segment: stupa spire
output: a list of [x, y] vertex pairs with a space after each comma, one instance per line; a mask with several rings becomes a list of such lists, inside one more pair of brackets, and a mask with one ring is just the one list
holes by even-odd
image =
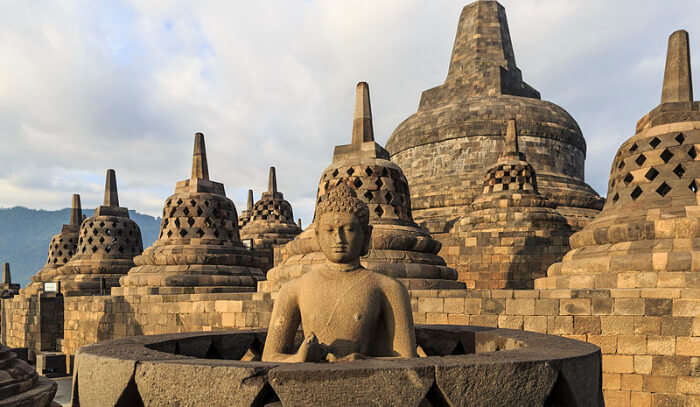
[[195, 134], [193, 158], [192, 170], [192, 174], [191, 178], [196, 179], [200, 179], [209, 180], [208, 166], [207, 161], [205, 144], [204, 139], [204, 134], [200, 132]]
[[249, 212], [247, 213], [251, 213], [253, 209], [254, 201], [253, 190], [249, 188], [248, 193], [247, 205], [246, 210]]
[[271, 166], [269, 170], [268, 189], [267, 193], [273, 194], [277, 193], [277, 191], [276, 170], [274, 166]]
[[11, 279], [10, 264], [6, 262], [4, 264], [3, 262], [2, 277], [2, 281], [3, 285], [7, 285], [11, 284]]
[[79, 194], [73, 194], [72, 199], [72, 204], [70, 218], [70, 225], [75, 226], [80, 226], [83, 218], [82, 213], [81, 203]]
[[661, 103], [680, 102], [693, 102], [692, 77], [690, 60], [689, 41], [689, 37], [687, 31], [683, 30], [678, 30], [671, 34], [669, 38], [662, 93]]
[[365, 82], [359, 82], [356, 87], [355, 109], [354, 111], [352, 135], [352, 144], [359, 144], [365, 142], [374, 141], [372, 117], [369, 90], [369, 85]]
[[114, 169], [107, 169], [106, 179], [104, 197], [104, 206], [115, 208], [119, 208], [119, 203], [115, 171]]

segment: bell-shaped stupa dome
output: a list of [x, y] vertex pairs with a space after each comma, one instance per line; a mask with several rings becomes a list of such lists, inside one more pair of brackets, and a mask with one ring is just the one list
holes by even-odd
[[569, 247], [567, 241], [572, 231], [565, 218], [554, 210], [554, 204], [538, 192], [536, 172], [519, 149], [516, 121], [510, 120], [507, 127], [506, 148], [497, 162], [488, 169], [484, 178], [482, 195], [474, 200], [468, 215], [460, 219], [455, 232], [465, 243], [457, 255], [459, 278], [471, 288], [532, 288], [535, 278], [544, 276], [548, 266], [561, 259]]
[[571, 249], [560, 263], [553, 264], [548, 270], [546, 278], [537, 279], [535, 288], [688, 288], [698, 280], [700, 251], [697, 243], [700, 236], [700, 207], [698, 203], [700, 184], [700, 102], [693, 101], [688, 35], [687, 31], [681, 30], [670, 35], [662, 93], [661, 103], [638, 121], [635, 135], [622, 144], [613, 161], [605, 206], [600, 214], [582, 230], [572, 235], [570, 241]]
[[270, 167], [268, 189], [247, 213], [248, 219], [240, 231], [241, 240], [251, 239], [254, 248], [267, 248], [286, 243], [302, 232], [294, 220], [292, 206], [277, 189], [276, 171], [274, 167]]
[[195, 138], [191, 178], [176, 183], [175, 193], [165, 200], [159, 238], [155, 243], [134, 259], [136, 265], [120, 281], [121, 287], [112, 290], [112, 295], [147, 294], [167, 294], [254, 291], [258, 281], [264, 278], [262, 271], [256, 267], [254, 255], [242, 245], [239, 234], [237, 212], [233, 202], [226, 197], [223, 184], [210, 180], [203, 133], [196, 133]]
[[[369, 254], [362, 258], [362, 264], [369, 269], [401, 279], [409, 288], [462, 288], [463, 284], [456, 281], [456, 272], [445, 265], [444, 260], [436, 254], [441, 246], [426, 230], [417, 226], [411, 215], [411, 201], [408, 183], [400, 167], [389, 159], [387, 151], [374, 141], [372, 119], [368, 84], [361, 82], [357, 86], [352, 136], [352, 144], [335, 146], [332, 164], [322, 173], [317, 195], [317, 202], [332, 187], [340, 183], [345, 183], [354, 188], [358, 197], [368, 204], [370, 211], [370, 223], [373, 228]], [[281, 262], [268, 272], [268, 281], [262, 283], [262, 290], [276, 290], [281, 283], [297, 277], [314, 267], [323, 267], [326, 260], [315, 239], [315, 218], [313, 223], [295, 239], [280, 248]]]
[[460, 16], [447, 77], [443, 85], [423, 91], [417, 112], [398, 125], [386, 145], [392, 160], [402, 168], [411, 186], [414, 218], [434, 233], [448, 233], [453, 222], [470, 211], [470, 205], [481, 193], [482, 176], [487, 167], [498, 159], [505, 146], [503, 137], [508, 119], [517, 119], [521, 138], [521, 148], [538, 174], [540, 193], [551, 199], [560, 213], [565, 216], [574, 229], [579, 229], [599, 212], [604, 201], [584, 181], [584, 162], [586, 155], [586, 143], [577, 122], [560, 106], [540, 99], [540, 92], [524, 82], [521, 70], [517, 67], [504, 7], [495, 1], [476, 1], [464, 7]]
[[85, 217], [82, 213], [80, 198], [80, 194], [73, 194], [72, 199], [72, 204], [69, 223], [62, 226], [61, 232], [53, 236], [50, 242], [47, 259], [46, 263], [38, 273], [31, 277], [32, 282], [28, 286], [21, 290], [23, 295], [33, 295], [43, 288], [43, 283], [53, 281], [57, 274], [57, 269], [67, 263], [77, 251], [80, 229], [81, 224]]
[[61, 284], [61, 293], [70, 296], [108, 294], [111, 287], [118, 286], [119, 278], [128, 272], [133, 265], [133, 257], [141, 253], [143, 249], [140, 228], [129, 216], [128, 209], [119, 205], [116, 177], [114, 169], [108, 169], [106, 176], [104, 203], [95, 210], [94, 215], [84, 220], [81, 224], [78, 240], [77, 251], [67, 263], [56, 270], [57, 278]]

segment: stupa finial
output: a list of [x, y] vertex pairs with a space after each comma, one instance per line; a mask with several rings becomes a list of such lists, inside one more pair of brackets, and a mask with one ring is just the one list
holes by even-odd
[[369, 90], [369, 85], [365, 82], [359, 82], [356, 87], [356, 95], [354, 116], [353, 121], [352, 144], [358, 144], [374, 140], [372, 117]]
[[114, 169], [107, 169], [106, 179], [104, 197], [104, 206], [110, 207], [117, 208], [119, 207], [119, 203], [115, 171]]
[[249, 214], [250, 213], [253, 211], [254, 201], [253, 190], [251, 189], [248, 190], [247, 208], [246, 208]]
[[72, 202], [70, 218], [70, 225], [76, 226], [80, 226], [83, 220], [80, 196], [79, 194], [72, 194]]
[[666, 63], [663, 83], [661, 103], [678, 102], [693, 102], [692, 77], [690, 62], [689, 39], [687, 31], [683, 30], [678, 30], [671, 34], [669, 38]]
[[11, 279], [10, 264], [6, 262], [4, 264], [3, 262], [2, 277], [2, 284], [7, 285], [11, 284]]
[[192, 171], [192, 179], [200, 179], [209, 180], [208, 166], [207, 161], [205, 144], [204, 139], [204, 134], [198, 131], [195, 135], [193, 158]]
[[504, 152], [508, 153], [519, 153], [518, 139], [517, 132], [516, 123], [515, 119], [511, 119], [507, 121], [506, 139], [505, 137], [506, 144]]
[[271, 166], [269, 170], [268, 191], [266, 192], [273, 194], [277, 193], [277, 191], [276, 170], [274, 166]]

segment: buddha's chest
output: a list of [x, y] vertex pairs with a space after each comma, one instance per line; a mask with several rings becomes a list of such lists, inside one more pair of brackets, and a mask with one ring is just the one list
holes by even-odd
[[381, 297], [377, 291], [370, 287], [357, 286], [353, 287], [348, 287], [341, 284], [337, 284], [304, 293], [299, 299], [303, 326], [305, 333], [314, 332], [321, 341], [329, 345], [336, 340], [347, 340], [356, 341], [360, 338], [371, 336], [375, 328], [381, 309]]

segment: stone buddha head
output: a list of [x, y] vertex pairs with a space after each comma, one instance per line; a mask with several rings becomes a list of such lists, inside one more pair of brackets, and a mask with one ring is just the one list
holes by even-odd
[[369, 207], [357, 197], [354, 191], [344, 182], [329, 190], [321, 199], [317, 206], [316, 213], [318, 223], [315, 229], [316, 237], [321, 250], [329, 261], [333, 263], [345, 264], [359, 262], [359, 258], [367, 254], [369, 247], [372, 227], [369, 223]]

